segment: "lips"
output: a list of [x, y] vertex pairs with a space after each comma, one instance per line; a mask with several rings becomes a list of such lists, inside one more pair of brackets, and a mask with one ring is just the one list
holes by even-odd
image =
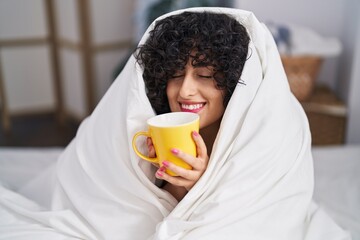
[[180, 107], [182, 112], [191, 112], [196, 113], [202, 110], [205, 105], [205, 103], [180, 103]]

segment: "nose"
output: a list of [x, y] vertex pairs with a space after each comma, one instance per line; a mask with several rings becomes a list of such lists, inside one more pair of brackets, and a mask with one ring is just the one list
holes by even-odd
[[193, 96], [195, 95], [197, 91], [197, 86], [198, 88], [196, 81], [191, 74], [186, 74], [183, 79], [179, 93], [180, 96], [185, 99], [191, 96]]

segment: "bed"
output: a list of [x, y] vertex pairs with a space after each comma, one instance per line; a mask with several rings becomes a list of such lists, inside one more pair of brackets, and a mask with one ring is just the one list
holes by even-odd
[[[315, 182], [315, 187], [314, 198], [317, 203], [324, 208], [329, 215], [341, 226], [352, 234], [354, 240], [360, 240], [360, 145], [347, 145], [341, 146], [313, 147]], [[7, 187], [33, 199], [45, 206], [51, 204], [43, 201], [51, 191], [49, 183], [43, 182], [41, 188], [41, 194], [33, 195], [32, 190], [32, 185], [38, 186], [41, 181], [37, 176], [46, 174], [48, 170], [55, 166], [56, 159], [62, 151], [62, 148], [6, 148], [2, 147], [0, 150], [0, 182]]]
[[325, 209], [329, 215], [331, 215], [336, 222], [344, 228], [351, 232], [354, 240], [360, 240], [360, 145], [347, 145], [345, 146], [317, 147], [313, 148], [314, 167], [315, 177], [315, 188], [314, 197], [315, 201]]

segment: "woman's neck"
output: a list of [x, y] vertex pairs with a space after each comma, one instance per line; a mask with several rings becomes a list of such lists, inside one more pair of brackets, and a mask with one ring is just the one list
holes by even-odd
[[201, 129], [200, 130], [200, 134], [202, 137], [204, 141], [207, 148], [208, 156], [210, 156], [212, 151], [212, 148], [218, 132], [220, 126], [221, 120], [220, 118], [218, 121], [212, 124]]

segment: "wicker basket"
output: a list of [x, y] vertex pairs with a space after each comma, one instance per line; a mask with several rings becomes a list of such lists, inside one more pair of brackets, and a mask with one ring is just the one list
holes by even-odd
[[318, 75], [322, 62], [322, 58], [314, 56], [286, 56], [281, 56], [282, 61], [289, 83], [291, 90], [295, 96], [299, 101], [304, 101], [308, 100], [312, 93], [314, 88], [316, 79]]
[[323, 145], [342, 144], [344, 143], [346, 126], [347, 116], [347, 110], [345, 105], [328, 87], [322, 86], [317, 86], [314, 90], [313, 94], [308, 101], [301, 103], [307, 115], [309, 121], [311, 132], [313, 145]]

